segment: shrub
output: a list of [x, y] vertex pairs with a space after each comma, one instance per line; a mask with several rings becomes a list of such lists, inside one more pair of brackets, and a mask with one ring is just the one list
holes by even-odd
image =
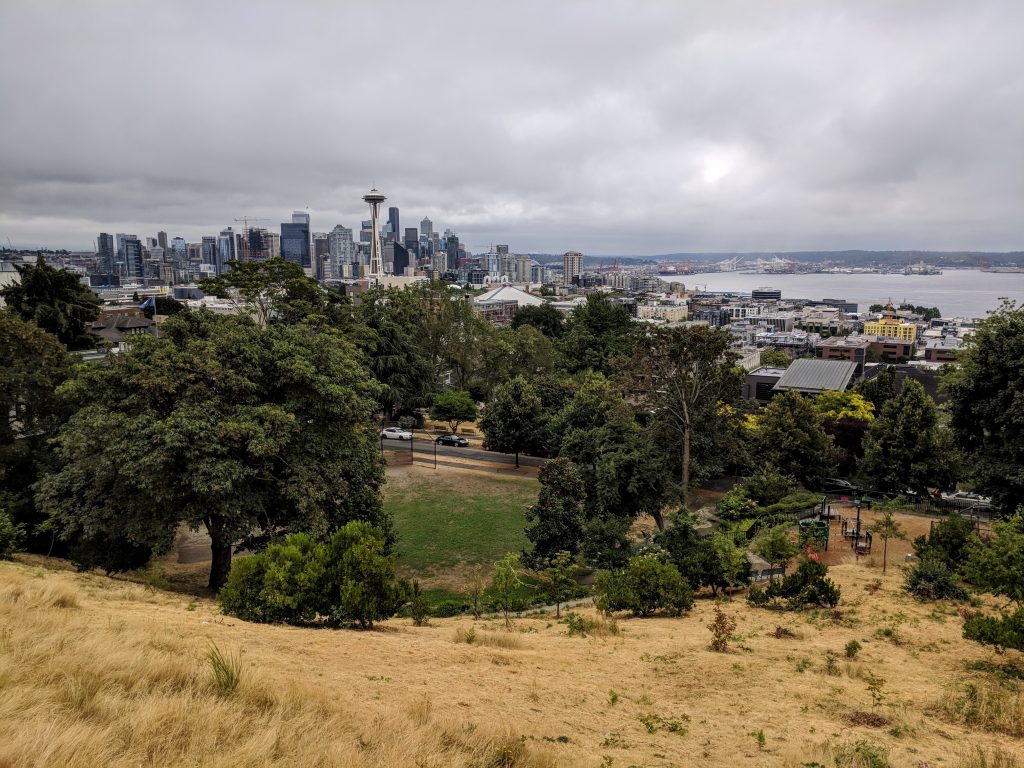
[[964, 624], [963, 631], [963, 637], [984, 644], [993, 646], [1000, 651], [1008, 649], [1024, 650], [1024, 607], [1017, 609], [1014, 613], [1002, 615], [995, 617], [977, 613], [968, 617]]
[[958, 584], [952, 572], [944, 561], [929, 558], [921, 561], [908, 569], [905, 575], [905, 589], [917, 599], [921, 601], [943, 599], [951, 599], [962, 600], [967, 598], [966, 591]]
[[436, 604], [431, 611], [431, 616], [439, 618], [448, 618], [460, 615], [468, 611], [470, 606], [465, 601], [451, 600], [445, 600]]
[[918, 536], [913, 543], [915, 555], [922, 561], [930, 560], [944, 564], [948, 570], [955, 571], [966, 561], [970, 544], [976, 540], [974, 524], [958, 512], [953, 512], [936, 524], [928, 536]]
[[834, 759], [837, 768], [889, 768], [888, 751], [886, 747], [862, 740], [854, 743], [842, 746], [836, 750]]
[[845, 647], [845, 656], [850, 659], [855, 659], [862, 646], [857, 640], [850, 640]]
[[565, 617], [568, 635], [585, 637], [593, 628], [593, 621], [575, 612], [568, 612]]
[[255, 555], [236, 560], [218, 597], [225, 612], [250, 621], [291, 623], [296, 624], [324, 622], [336, 625], [354, 623], [364, 628], [372, 627], [373, 622], [392, 617], [406, 600], [406, 590], [395, 581], [393, 556], [385, 555], [384, 536], [368, 522], [353, 521], [340, 528], [324, 543], [303, 534], [295, 534]]
[[796, 480], [790, 476], [780, 473], [774, 466], [765, 464], [744, 481], [743, 485], [749, 497], [760, 506], [775, 504], [791, 493], [796, 488]]
[[757, 510], [757, 503], [751, 499], [746, 489], [742, 486], [736, 486], [724, 495], [717, 505], [717, 513], [722, 519], [731, 520], [737, 520], [756, 516]]
[[828, 567], [817, 559], [817, 555], [810, 553], [802, 559], [795, 572], [779, 580], [770, 582], [766, 588], [752, 586], [748, 594], [748, 601], [752, 606], [797, 609], [810, 605], [834, 607], [838, 604], [840, 597], [840, 588], [826, 577]]
[[234, 692], [240, 683], [242, 666], [240, 653], [223, 653], [212, 640], [206, 655], [217, 689], [222, 693], [227, 694]]
[[0, 509], [0, 560], [9, 559], [13, 553], [18, 547], [22, 538], [23, 534], [22, 528], [14, 524], [9, 515], [4, 510]]
[[413, 619], [415, 626], [420, 627], [424, 626], [428, 623], [429, 613], [429, 604], [420, 587], [418, 581], [413, 581], [409, 595], [408, 605], [410, 614]]
[[729, 651], [729, 640], [736, 628], [736, 622], [723, 611], [720, 605], [716, 603], [714, 610], [714, 619], [706, 626], [712, 632], [712, 639], [710, 645], [711, 650], [718, 652], [725, 653]]
[[594, 584], [595, 604], [604, 613], [620, 610], [628, 610], [638, 616], [648, 616], [660, 609], [671, 615], [677, 615], [693, 606], [693, 591], [674, 565], [652, 556], [633, 557], [625, 569], [600, 574]]

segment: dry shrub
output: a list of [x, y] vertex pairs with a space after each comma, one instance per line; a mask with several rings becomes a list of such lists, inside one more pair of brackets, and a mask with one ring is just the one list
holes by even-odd
[[982, 678], [975, 680], [962, 682], [947, 688], [937, 707], [940, 714], [949, 721], [1017, 737], [1024, 737], [1024, 693], [1016, 686], [1005, 686], [990, 678]]
[[515, 650], [524, 649], [524, 644], [521, 638], [517, 635], [509, 633], [498, 633], [479, 631], [474, 627], [466, 629], [460, 627], [454, 632], [453, 642]]
[[883, 727], [890, 724], [890, 719], [878, 713], [858, 710], [847, 713], [844, 717], [847, 723], [853, 726], [860, 726], [876, 728]]
[[798, 635], [788, 628], [781, 625], [777, 625], [771, 636], [777, 639], [781, 639], [796, 638]]

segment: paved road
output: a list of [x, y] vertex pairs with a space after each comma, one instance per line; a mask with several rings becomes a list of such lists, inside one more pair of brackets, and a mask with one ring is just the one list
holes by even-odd
[[[488, 451], [471, 446], [461, 447], [436, 445], [432, 439], [416, 437], [410, 450], [410, 442], [391, 439], [383, 439], [382, 443], [384, 450], [413, 451], [415, 455], [422, 457], [433, 457], [436, 446], [437, 457], [450, 456], [454, 458], [469, 459], [499, 463], [515, 464], [515, 455]], [[519, 462], [521, 466], [542, 466], [547, 459], [532, 457], [520, 454]]]

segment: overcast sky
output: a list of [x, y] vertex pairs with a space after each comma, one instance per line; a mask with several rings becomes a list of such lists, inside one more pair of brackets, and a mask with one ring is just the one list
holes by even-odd
[[309, 208], [314, 232], [340, 223], [357, 229], [366, 212], [360, 198], [373, 183], [401, 210], [403, 228], [429, 215], [437, 229], [454, 228], [472, 251], [507, 242], [514, 251], [638, 254], [697, 251], [893, 248], [1012, 250], [1024, 246], [1024, 0], [865, 0], [652, 2], [480, 0], [461, 2], [196, 2], [0, 0], [0, 242], [88, 249], [99, 231], [155, 236], [158, 229], [196, 241], [245, 215], [263, 217], [275, 228], [295, 210]]

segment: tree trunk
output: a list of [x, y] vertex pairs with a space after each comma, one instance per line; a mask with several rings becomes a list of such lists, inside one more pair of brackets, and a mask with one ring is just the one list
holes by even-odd
[[654, 518], [659, 531], [665, 531], [665, 523], [664, 516], [660, 507], [656, 508], [651, 513]]
[[560, 602], [556, 600], [556, 619], [560, 619]]
[[690, 474], [690, 425], [685, 425], [683, 431], [682, 462], [681, 478], [682, 486], [682, 506], [686, 510], [688, 502], [688, 490]]
[[211, 551], [212, 555], [208, 587], [216, 593], [226, 582], [231, 565], [232, 553], [231, 548], [232, 544], [222, 527], [207, 519], [206, 524], [211, 540]]
[[518, 450], [515, 454], [515, 464], [516, 468], [520, 468], [519, 459], [519, 453]]

